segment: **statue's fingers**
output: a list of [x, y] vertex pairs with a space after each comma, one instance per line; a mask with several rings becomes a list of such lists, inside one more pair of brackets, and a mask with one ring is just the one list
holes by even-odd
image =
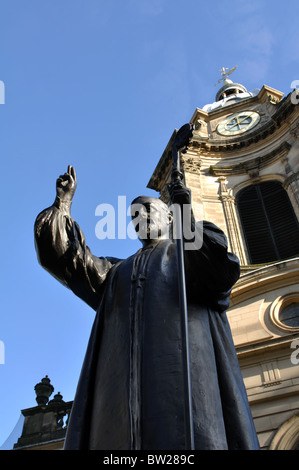
[[71, 168], [71, 174], [75, 182], [77, 180], [76, 176], [76, 172], [74, 167], [72, 165]]
[[74, 182], [76, 182], [76, 174], [75, 169], [72, 165], [68, 165], [67, 175], [68, 174], [71, 178], [69, 179], [73, 178]]

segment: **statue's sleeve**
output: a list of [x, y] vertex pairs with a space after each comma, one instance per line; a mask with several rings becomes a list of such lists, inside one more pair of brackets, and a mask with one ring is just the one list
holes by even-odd
[[103, 284], [112, 266], [120, 260], [112, 258], [99, 258], [93, 255], [86, 244], [84, 235], [78, 225], [71, 217], [69, 210], [63, 208], [55, 201], [54, 205], [43, 211], [37, 216], [34, 227], [35, 241], [35, 245], [39, 262], [51, 274], [64, 285], [70, 289], [79, 297], [96, 310], [99, 304], [103, 290]]
[[226, 235], [216, 226], [210, 222], [204, 221], [201, 226], [202, 234], [202, 246], [197, 249], [185, 251], [186, 279], [190, 299], [198, 301], [205, 299], [215, 310], [222, 311], [227, 309], [229, 305], [229, 297], [233, 286], [239, 278], [240, 274], [240, 265], [238, 257], [234, 254], [228, 251], [228, 245]]

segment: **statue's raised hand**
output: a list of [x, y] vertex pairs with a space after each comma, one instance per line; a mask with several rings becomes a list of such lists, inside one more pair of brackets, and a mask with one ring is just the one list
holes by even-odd
[[67, 172], [62, 175], [60, 175], [56, 182], [56, 189], [57, 195], [60, 199], [61, 201], [68, 202], [72, 201], [72, 199], [76, 190], [77, 184], [76, 173], [74, 167], [70, 166], [69, 164]]

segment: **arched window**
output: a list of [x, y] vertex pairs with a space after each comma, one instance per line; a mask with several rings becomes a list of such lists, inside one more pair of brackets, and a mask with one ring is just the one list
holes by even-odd
[[282, 424], [280, 426], [273, 437], [268, 450], [298, 450], [299, 446], [299, 418], [297, 414], [295, 414]]
[[256, 264], [280, 260], [299, 255], [299, 226], [298, 221], [291, 204], [287, 193], [279, 182], [275, 181], [269, 181], [258, 184], [249, 186], [240, 191], [236, 196], [237, 205], [250, 259], [250, 264]]

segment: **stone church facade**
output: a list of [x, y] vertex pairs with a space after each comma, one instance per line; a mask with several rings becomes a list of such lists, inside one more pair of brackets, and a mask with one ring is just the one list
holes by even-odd
[[[181, 156], [186, 186], [192, 190], [192, 203], [196, 218], [212, 221], [226, 233], [231, 251], [238, 255], [241, 265], [241, 278], [233, 288], [228, 316], [260, 443], [262, 449], [294, 449], [299, 443], [299, 217], [299, 101], [295, 90], [287, 96], [267, 86], [249, 93], [245, 87], [226, 78], [213, 103], [195, 111], [190, 121], [195, 127], [193, 138], [187, 152]], [[171, 168], [171, 144], [175, 136], [174, 132], [149, 182], [149, 187], [160, 192], [162, 199], [167, 200], [166, 184], [170, 180]]]

